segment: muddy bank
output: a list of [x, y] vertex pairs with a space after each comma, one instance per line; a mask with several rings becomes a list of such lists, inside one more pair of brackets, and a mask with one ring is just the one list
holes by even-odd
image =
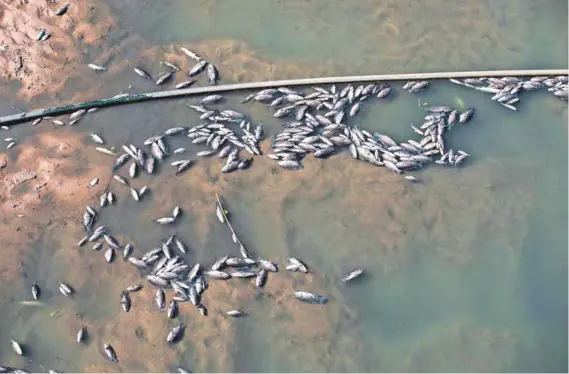
[[[46, 93], [56, 93], [62, 90], [67, 78], [81, 73], [86, 67], [88, 57], [95, 48], [107, 49], [106, 36], [115, 25], [106, 6], [97, 1], [74, 2], [63, 16], [56, 16], [55, 11], [64, 3], [56, 2], [25, 2], [8, 0], [0, 3], [0, 73], [5, 79], [19, 81], [20, 87], [16, 94], [27, 101], [32, 97]], [[41, 42], [35, 40], [41, 28], [46, 30], [52, 35], [47, 41]]]

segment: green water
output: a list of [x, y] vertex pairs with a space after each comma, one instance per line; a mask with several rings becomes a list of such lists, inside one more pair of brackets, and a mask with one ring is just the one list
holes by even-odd
[[[178, 363], [192, 371], [287, 372], [316, 371], [567, 372], [567, 240], [568, 215], [567, 104], [545, 92], [523, 93], [519, 112], [512, 112], [491, 101], [488, 95], [441, 81], [417, 96], [401, 91], [402, 82], [393, 82], [397, 97], [383, 102], [370, 101], [349, 124], [389, 134], [399, 141], [415, 138], [408, 123], [420, 123], [424, 112], [417, 102], [477, 108], [473, 122], [452, 130], [446, 142], [473, 155], [464, 168], [431, 167], [415, 174], [423, 183], [411, 185], [383, 169], [357, 163], [344, 154], [319, 162], [311, 162], [293, 177], [265, 162], [254, 161], [253, 170], [219, 178], [219, 168], [208, 161], [199, 162], [191, 172], [204, 176], [186, 182], [165, 177], [139, 178], [136, 185], [148, 184], [157, 203], [127, 201], [102, 213], [102, 221], [146, 250], [174, 231], [151, 224], [171, 204], [179, 204], [186, 212], [177, 230], [193, 250], [187, 260], [209, 263], [222, 254], [237, 251], [224, 227], [215, 224], [213, 213], [202, 208], [211, 203], [213, 190], [222, 194], [235, 218], [235, 228], [252, 252], [279, 262], [282, 271], [268, 282], [284, 287], [307, 288], [331, 298], [328, 306], [299, 306], [291, 299], [282, 299], [277, 285], [262, 296], [244, 292], [237, 300], [251, 315], [232, 324], [231, 335], [224, 336], [224, 326], [214, 326], [203, 352], [201, 329], [174, 348], [177, 361], [169, 358], [158, 364], [159, 370], [172, 370]], [[295, 76], [431, 71], [567, 67], [567, 3], [523, 1], [315, 1], [169, 1], [107, 1], [122, 30], [142, 39], [127, 45], [124, 52], [133, 61], [145, 45], [209, 45], [226, 40], [238, 41], [254, 58], [280, 66], [303, 66]], [[51, 326], [48, 310], [20, 307], [14, 302], [27, 296], [27, 283], [12, 288], [13, 300], [0, 302], [3, 312], [2, 333], [27, 341], [34, 353], [29, 369], [55, 368], [64, 371], [80, 371], [105, 362], [93, 343], [86, 352], [62, 331]], [[196, 125], [199, 117], [182, 100], [131, 105], [100, 111], [73, 129], [79, 133], [98, 132], [118, 146], [126, 141], [139, 145], [146, 138], [176, 124]], [[120, 314], [116, 295], [121, 286], [122, 270], [112, 271], [112, 276], [99, 281], [99, 269], [93, 264], [76, 304], [48, 295], [47, 304], [65, 310], [72, 327], [78, 323], [72, 315], [79, 311], [88, 322], [100, 321], [93, 342], [117, 340], [112, 321]], [[48, 254], [35, 251], [25, 265], [29, 272], [52, 287], [67, 270], [59, 258], [72, 248], [62, 248], [60, 234], [46, 234], [36, 245]], [[117, 76], [101, 76], [104, 87], [95, 97], [112, 95], [130, 85], [140, 91], [152, 88], [126, 70]], [[230, 96], [226, 107], [243, 111], [266, 124], [269, 137], [281, 126], [261, 104], [239, 104], [243, 95]], [[284, 274], [284, 259], [288, 254], [302, 258], [315, 273], [308, 282], [299, 275]], [[133, 343], [137, 363], [120, 366], [123, 371], [151, 370], [142, 345], [162, 345], [162, 341]], [[347, 287], [338, 283], [342, 273], [361, 265], [369, 274], [360, 282]], [[1, 364], [26, 366], [10, 352], [8, 340], [2, 339], [0, 355]], [[192, 153], [199, 149], [183, 139], [172, 139], [171, 149], [184, 145]], [[231, 65], [232, 54], [223, 51], [211, 59]], [[29, 126], [14, 130], [19, 138], [33, 136]], [[235, 79], [220, 70], [224, 83]], [[260, 76], [272, 77], [271, 71], [259, 71]], [[214, 300], [207, 306], [216, 314]], [[282, 78], [296, 70], [284, 70]]]

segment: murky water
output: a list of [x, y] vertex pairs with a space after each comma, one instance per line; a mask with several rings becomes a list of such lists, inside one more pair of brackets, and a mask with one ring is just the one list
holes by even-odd
[[[170, 348], [165, 345], [166, 330], [175, 324], [154, 308], [151, 288], [134, 295], [131, 313], [120, 311], [119, 290], [139, 280], [135, 270], [121, 260], [106, 264], [101, 253], [74, 245], [81, 236], [80, 217], [85, 203], [95, 205], [108, 180], [112, 158], [95, 153], [86, 132], [101, 133], [111, 146], [135, 143], [176, 124], [193, 125], [200, 121], [183, 100], [118, 107], [97, 112], [69, 130], [20, 125], [9, 134], [37, 147], [39, 154], [64, 165], [55, 172], [83, 181], [98, 176], [102, 182], [91, 193], [77, 187], [78, 193], [64, 200], [57, 194], [42, 196], [41, 217], [21, 225], [28, 238], [2, 231], [7, 257], [25, 250], [19, 270], [0, 268], [11, 281], [1, 285], [0, 363], [36, 371], [169, 371], [180, 365], [193, 371], [285, 372], [314, 371], [567, 371], [567, 104], [544, 92], [523, 94], [519, 112], [511, 112], [490, 101], [490, 96], [440, 81], [419, 95], [410, 96], [399, 88], [396, 99], [368, 103], [350, 123], [372, 131], [386, 132], [398, 140], [414, 138], [409, 123], [420, 123], [423, 113], [417, 102], [477, 108], [473, 122], [452, 130], [447, 142], [473, 155], [463, 169], [432, 167], [415, 174], [424, 182], [412, 185], [384, 169], [357, 162], [344, 153], [324, 161], [309, 157], [302, 172], [284, 172], [265, 158], [256, 158], [250, 171], [221, 175], [221, 164], [213, 159], [199, 161], [191, 171], [174, 179], [172, 170], [164, 165], [158, 177], [139, 176], [131, 183], [150, 186], [151, 197], [137, 204], [122, 185], [109, 184], [120, 202], [101, 211], [100, 220], [122, 239], [133, 242], [137, 254], [153, 248], [174, 232], [191, 248], [186, 260], [208, 264], [224, 253], [239, 253], [228, 232], [214, 217], [215, 192], [222, 196], [232, 214], [235, 228], [250, 251], [283, 264], [287, 254], [302, 257], [314, 272], [308, 276], [281, 272], [271, 277], [264, 292], [257, 292], [248, 281], [212, 282], [203, 299], [211, 314], [204, 318], [189, 305], [181, 305], [181, 320], [189, 325], [184, 341]], [[326, 75], [506, 68], [567, 68], [567, 2], [516, 1], [426, 1], [362, 1], [358, 2], [300, 1], [165, 1], [108, 2], [122, 28], [136, 39], [111, 60], [128, 59], [132, 65], [141, 54], [147, 67], [155, 71], [163, 52], [171, 53], [168, 43], [199, 46], [196, 50], [219, 64], [223, 82]], [[86, 95], [101, 97], [128, 90], [145, 91], [156, 88], [125, 70], [70, 85], [60, 97], [71, 97], [75, 88], [89, 82], [97, 88]], [[266, 124], [269, 135], [276, 133], [281, 123], [261, 104], [239, 104], [243, 94], [231, 96], [226, 105]], [[290, 294], [299, 288], [329, 296], [327, 306], [300, 305]], [[175, 204], [184, 209], [183, 219], [173, 228], [158, 227], [151, 220], [168, 214]], [[339, 278], [345, 271], [362, 265], [369, 274], [353, 286], [340, 285]], [[24, 306], [32, 282], [37, 279], [44, 289], [43, 306]], [[103, 342], [113, 344], [122, 363], [110, 365], [101, 354]], [[67, 281], [78, 290], [73, 301], [57, 293], [57, 281]], [[13, 355], [8, 338], [24, 342], [31, 361]], [[86, 347], [73, 342], [79, 326], [87, 325], [91, 336]], [[221, 312], [241, 307], [251, 314], [242, 320], [228, 320]], [[199, 149], [182, 138], [170, 141], [172, 149], [183, 145], [193, 154]], [[58, 142], [66, 143], [74, 151], [66, 155]], [[17, 156], [34, 160], [29, 148]], [[13, 225], [15, 218], [5, 217], [5, 224]]]

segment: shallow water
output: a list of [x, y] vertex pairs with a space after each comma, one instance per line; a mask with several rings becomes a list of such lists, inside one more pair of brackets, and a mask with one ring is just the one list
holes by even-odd
[[[113, 181], [109, 188], [118, 195], [118, 205], [102, 209], [100, 219], [117, 237], [132, 242], [140, 255], [174, 232], [189, 246], [188, 261], [209, 264], [225, 253], [239, 253], [228, 232], [214, 217], [215, 192], [221, 194], [232, 216], [235, 229], [251, 252], [278, 262], [282, 271], [270, 277], [264, 293], [244, 281], [212, 282], [203, 299], [211, 314], [205, 319], [189, 305], [181, 305], [180, 320], [190, 325], [183, 341], [172, 348], [165, 345], [166, 329], [175, 323], [156, 311], [150, 287], [133, 296], [133, 309], [129, 314], [120, 311], [119, 290], [139, 280], [135, 270], [118, 258], [112, 266], [88, 246], [78, 249], [75, 244], [81, 236], [80, 219], [84, 204], [97, 205], [100, 192], [108, 182], [112, 158], [95, 153], [87, 132], [100, 133], [111, 147], [129, 143], [140, 145], [144, 139], [176, 124], [196, 125], [200, 118], [184, 104], [195, 100], [144, 103], [102, 110], [85, 118], [77, 127], [54, 130], [44, 123], [35, 129], [25, 123], [10, 131], [25, 147], [26, 141], [45, 149], [47, 135], [59, 132], [62, 142], [85, 144], [61, 159], [55, 145], [46, 153], [71, 166], [58, 172], [91, 180], [95, 175], [102, 179], [97, 188], [67, 200], [46, 194], [39, 209], [45, 216], [22, 227], [29, 236], [29, 243], [13, 242], [5, 231], [8, 256], [29, 245], [11, 282], [1, 284], [0, 363], [36, 371], [169, 371], [179, 365], [193, 371], [285, 372], [316, 371], [464, 371], [567, 372], [567, 104], [544, 92], [524, 93], [517, 113], [498, 106], [486, 95], [441, 80], [419, 95], [408, 95], [396, 81], [397, 98], [369, 101], [349, 124], [391, 135], [397, 140], [416, 139], [408, 123], [421, 123], [424, 103], [477, 108], [473, 122], [454, 128], [446, 142], [473, 155], [463, 168], [430, 167], [414, 174], [423, 181], [413, 185], [386, 170], [355, 161], [344, 153], [324, 161], [308, 157], [303, 171], [285, 172], [265, 158], [257, 157], [250, 171], [222, 175], [215, 159], [199, 160], [192, 170], [177, 179], [165, 164], [157, 177], [140, 176], [131, 183], [150, 186], [150, 197], [136, 204], [122, 186]], [[325, 1], [167, 1], [108, 2], [122, 29], [137, 37], [113, 61], [145, 55], [143, 61], [156, 72], [163, 51], [172, 52], [166, 44], [198, 46], [196, 51], [220, 64], [222, 82], [303, 76], [506, 68], [567, 68], [567, 2], [516, 1], [430, 1], [426, 2], [394, 1], [329, 2]], [[91, 97], [110, 96], [132, 84], [134, 92], [156, 89], [127, 70], [70, 83], [60, 97], [71, 97], [76, 88], [92, 82]], [[266, 125], [270, 137], [281, 125], [262, 104], [240, 104], [243, 93], [230, 96], [225, 107], [240, 110]], [[331, 299], [326, 306], [300, 305], [290, 295], [296, 289], [318, 292]], [[312, 270], [311, 276], [284, 273], [285, 256], [300, 256]], [[182, 220], [172, 228], [157, 227], [151, 220], [168, 214], [176, 204], [184, 210]], [[44, 288], [43, 306], [24, 306], [18, 301], [31, 299], [30, 285], [36, 279]], [[346, 286], [338, 281], [343, 273], [360, 265], [368, 271], [362, 281]], [[122, 362], [118, 365], [109, 365], [101, 354], [103, 342], [111, 342]], [[25, 343], [31, 363], [12, 354], [8, 336]], [[73, 301], [57, 292], [57, 281], [67, 281], [78, 290]], [[80, 325], [87, 325], [91, 335], [86, 347], [73, 342]], [[241, 307], [251, 315], [239, 320], [228, 320], [221, 312]], [[183, 145], [192, 155], [201, 148], [176, 137], [169, 143], [172, 150]]]

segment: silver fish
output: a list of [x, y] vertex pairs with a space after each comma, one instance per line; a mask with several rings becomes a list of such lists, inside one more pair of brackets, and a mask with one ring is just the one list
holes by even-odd
[[184, 323], [180, 323], [180, 324], [176, 326], [168, 333], [166, 341], [169, 343], [174, 343], [178, 341], [181, 337], [182, 336], [185, 329], [185, 325]]
[[174, 74], [174, 72], [173, 71], [170, 71], [163, 73], [155, 80], [156, 85], [160, 85], [164, 83], [170, 79]]
[[204, 70], [204, 69], [208, 64], [208, 62], [204, 60], [201, 60], [188, 72], [188, 76], [191, 77], [192, 77], [198, 74], [202, 71]]
[[170, 68], [174, 70], [175, 71], [180, 71], [180, 68], [176, 65], [167, 61], [161, 61], [161, 64]]
[[59, 287], [60, 291], [63, 295], [68, 296], [68, 297], [74, 293], [74, 290], [68, 285], [64, 283], [59, 282]]
[[192, 162], [191, 160], [189, 160], [182, 162], [178, 167], [178, 168], [175, 174], [175, 175], [179, 175], [184, 171], [186, 170], [191, 166]]
[[16, 341], [12, 339], [10, 340], [13, 351], [18, 355], [23, 356], [24, 354], [23, 350], [20, 344]]
[[214, 270], [218, 270], [224, 267], [229, 256], [227, 254], [219, 259], [212, 265], [211, 269]]
[[226, 273], [222, 271], [216, 270], [209, 270], [204, 272], [205, 275], [214, 279], [220, 279], [222, 280], [227, 279], [231, 277], [230, 274]]
[[140, 199], [139, 195], [137, 190], [133, 188], [130, 188], [130, 192], [132, 197], [135, 201], [139, 201]]
[[214, 94], [215, 95], [211, 95], [207, 96], [200, 100], [200, 104], [215, 104], [220, 102], [224, 99], [222, 95]]
[[258, 261], [260, 266], [264, 269], [271, 272], [277, 272], [278, 270], [276, 265], [270, 261], [262, 259], [259, 258]]
[[124, 248], [123, 253], [123, 257], [125, 260], [129, 257], [132, 252], [133, 247], [132, 247], [130, 243], [128, 243]]
[[316, 304], [325, 304], [327, 301], [327, 299], [317, 294], [301, 291], [296, 291], [298, 292], [294, 292], [294, 296], [298, 299], [304, 302]]
[[175, 87], [175, 89], [180, 89], [187, 88], [193, 85], [196, 81], [194, 80], [188, 80], [177, 84]]
[[293, 256], [287, 258], [290, 263], [297, 266], [299, 271], [303, 272], [304, 273], [308, 273], [309, 271], [307, 266], [301, 261], [295, 257], [291, 257]]
[[259, 288], [263, 288], [266, 283], [268, 275], [268, 271], [264, 269], [262, 269], [257, 273], [256, 280], [256, 287]]
[[65, 14], [68, 10], [70, 5], [71, 4], [67, 3], [66, 4], [56, 10], [55, 15], [57, 16], [61, 16]]
[[158, 307], [160, 311], [164, 311], [165, 307], [165, 294], [163, 290], [162, 289], [158, 289], [156, 293], [155, 300]]
[[173, 212], [173, 214], [172, 212], [174, 218], [177, 218], [182, 212], [180, 207], [179, 206], [175, 206], [177, 207], [174, 207]]
[[130, 155], [125, 153], [120, 156], [117, 159], [111, 169], [112, 172], [114, 172], [118, 170], [128, 161], [131, 156]]
[[99, 178], [98, 177], [94, 177], [96, 178], [92, 179], [88, 185], [89, 188], [93, 187], [98, 184], [99, 180]]
[[107, 69], [105, 67], [98, 65], [90, 63], [89, 65], [88, 63], [88, 67], [95, 71], [106, 71]]
[[165, 217], [157, 219], [156, 218], [156, 222], [163, 225], [170, 224], [175, 222], [175, 219], [172, 217]]
[[129, 292], [136, 292], [142, 289], [143, 288], [142, 284], [138, 283], [127, 287], [126, 291]]
[[178, 305], [176, 301], [175, 300], [171, 300], [169, 304], [167, 313], [168, 317], [169, 318], [173, 319], [174, 318], [178, 315]]
[[241, 278], [246, 278], [255, 277], [257, 276], [257, 272], [248, 270], [243, 270], [239, 271], [235, 271], [231, 273], [232, 277]]
[[194, 52], [184, 47], [180, 47], [180, 50], [189, 57], [197, 61], [201, 61], [202, 59], [201, 57]]
[[117, 362], [119, 361], [117, 357], [116, 353], [114, 349], [111, 345], [107, 344], [104, 344], [104, 351], [107, 357], [113, 362]]
[[34, 282], [32, 285], [32, 295], [34, 299], [34, 300], [38, 300], [41, 294], [41, 290], [37, 282]]
[[137, 165], [139, 165], [135, 162], [134, 162], [130, 165], [129, 170], [129, 177], [131, 178], [135, 178], [137, 174]]
[[353, 270], [344, 276], [342, 277], [341, 281], [342, 283], [346, 283], [351, 281], [357, 278], [363, 274], [364, 270], [360, 268], [356, 268], [358, 269]]
[[244, 312], [240, 310], [231, 310], [226, 312], [226, 314], [229, 316], [237, 318], [242, 317], [244, 314]]
[[168, 281], [167, 281], [163, 279], [158, 276], [153, 275], [149, 275], [148, 274], [147, 279], [152, 285], [159, 287], [165, 287], [168, 285]]
[[127, 180], [119, 175], [113, 175], [113, 178], [119, 182], [124, 185], [129, 186], [129, 184]]
[[210, 84], [214, 85], [217, 84], [217, 83], [219, 79], [219, 75], [218, 71], [214, 65], [210, 63], [208, 63], [207, 68], [207, 74]]
[[148, 73], [144, 70], [140, 68], [136, 67], [134, 69], [135, 73], [139, 75], [141, 77], [148, 80], [152, 80], [152, 78], [149, 73]]
[[94, 133], [89, 133], [90, 136], [95, 143], [103, 145], [104, 144], [104, 140], [98, 135]]
[[82, 343], [84, 342], [87, 335], [87, 330], [85, 326], [82, 326], [79, 330], [77, 334], [77, 343]]
[[120, 294], [120, 301], [122, 308], [125, 312], [129, 312], [131, 307], [131, 300], [128, 292], [122, 291]]
[[114, 248], [110, 247], [109, 247], [105, 253], [105, 260], [109, 263], [111, 263], [114, 258]]

